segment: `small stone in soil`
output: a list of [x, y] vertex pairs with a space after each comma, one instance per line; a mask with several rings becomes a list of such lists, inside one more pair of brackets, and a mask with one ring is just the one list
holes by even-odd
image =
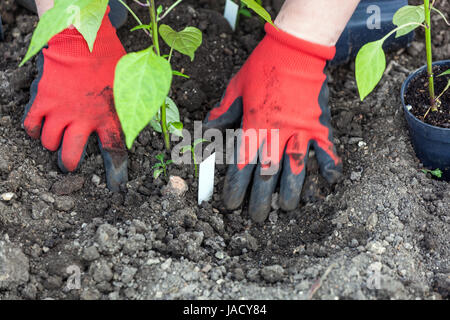
[[169, 183], [163, 188], [162, 193], [164, 194], [168, 194], [173, 195], [177, 197], [182, 197], [188, 190], [188, 186], [185, 180], [184, 181], [181, 177], [175, 176], [170, 176], [169, 181]]
[[15, 195], [14, 193], [8, 192], [9, 193], [5, 193], [0, 196], [3, 201], [8, 201], [12, 200]]
[[267, 266], [262, 269], [261, 272], [262, 277], [267, 281], [273, 283], [273, 282], [277, 282], [282, 280], [284, 275], [284, 269], [279, 265], [273, 265], [271, 266]]

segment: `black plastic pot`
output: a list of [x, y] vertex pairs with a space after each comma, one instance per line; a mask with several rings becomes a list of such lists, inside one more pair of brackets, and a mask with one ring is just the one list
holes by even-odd
[[[423, 66], [411, 74], [404, 82], [401, 89], [401, 99], [411, 138], [417, 156], [424, 166], [431, 169], [441, 169], [444, 173], [443, 178], [448, 181], [450, 181], [450, 129], [433, 126], [425, 123], [418, 119], [409, 111], [412, 107], [405, 104], [405, 94], [412, 79], [413, 79], [426, 70], [426, 66]], [[450, 69], [450, 60], [433, 62], [433, 65], [447, 65]]]
[[[396, 11], [402, 7], [408, 4], [408, 0], [361, 0], [343, 32], [342, 33], [336, 45], [336, 55], [329, 65], [338, 65], [349, 62], [351, 59], [355, 58], [360, 48], [368, 42], [378, 40], [385, 36], [391, 30], [396, 27], [392, 22], [393, 17]], [[414, 32], [412, 32], [398, 38], [394, 37], [390, 37], [384, 42], [383, 47], [385, 51], [392, 51], [407, 46], [413, 40]], [[378, 10], [380, 20], [378, 26], [370, 26], [371, 17]]]
[[3, 41], [4, 37], [3, 34], [3, 30], [1, 16], [0, 17], [0, 41]]

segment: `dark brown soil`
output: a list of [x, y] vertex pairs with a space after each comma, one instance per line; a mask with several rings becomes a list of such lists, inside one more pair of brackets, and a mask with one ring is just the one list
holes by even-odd
[[[425, 69], [419, 76], [411, 80], [405, 94], [405, 103], [413, 107], [411, 111], [415, 117], [428, 124], [444, 128], [450, 128], [450, 90], [445, 91], [441, 96], [438, 103], [438, 107], [437, 111], [433, 111], [427, 112], [430, 108], [430, 104], [429, 85], [427, 73]], [[434, 84], [436, 97], [437, 97], [442, 93], [450, 79], [450, 75], [438, 77], [437, 76], [450, 68], [450, 64], [445, 66], [436, 66], [432, 69], [435, 76]]]

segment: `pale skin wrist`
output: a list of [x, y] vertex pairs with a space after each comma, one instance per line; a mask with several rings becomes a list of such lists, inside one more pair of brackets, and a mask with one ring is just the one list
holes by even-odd
[[290, 34], [302, 39], [327, 46], [335, 46], [341, 34], [352, 15], [360, 0], [286, 0], [275, 21], [275, 25], [282, 30]]
[[[54, 6], [54, 0], [35, 0], [36, 5], [39, 17], [42, 17], [43, 14]], [[72, 25], [68, 27], [70, 28], [68, 29], [72, 29], [75, 27]]]
[[36, 5], [38, 12], [39, 17], [40, 17], [47, 11], [51, 8], [52, 8], [54, 4], [54, 0], [35, 0]]

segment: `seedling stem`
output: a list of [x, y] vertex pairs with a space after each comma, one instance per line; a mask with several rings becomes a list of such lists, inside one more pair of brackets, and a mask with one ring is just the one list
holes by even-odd
[[424, 0], [425, 22], [425, 41], [426, 45], [427, 65], [427, 69], [429, 84], [430, 104], [433, 112], [437, 110], [435, 104], [434, 79], [432, 61], [432, 53], [431, 30], [431, 23], [430, 4], [430, 0]]

